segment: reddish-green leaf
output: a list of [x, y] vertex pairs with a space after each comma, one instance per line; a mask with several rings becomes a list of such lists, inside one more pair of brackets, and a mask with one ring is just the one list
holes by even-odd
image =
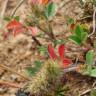
[[14, 19], [15, 20], [10, 21], [6, 26], [7, 29], [13, 29], [18, 27], [22, 27], [22, 24]]

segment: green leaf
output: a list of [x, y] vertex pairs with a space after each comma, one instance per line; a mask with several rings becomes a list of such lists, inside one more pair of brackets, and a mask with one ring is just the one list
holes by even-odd
[[81, 37], [82, 43], [85, 43], [87, 39], [88, 35], [88, 34], [89, 33], [85, 32], [83, 33], [82, 33]]
[[95, 77], [96, 77], [96, 69], [92, 69], [91, 72], [90, 76]]
[[13, 18], [10, 17], [4, 17], [4, 20], [8, 22]]
[[63, 39], [59, 39], [54, 41], [54, 46], [57, 46], [59, 44], [65, 44], [66, 42], [67, 41]]
[[52, 18], [54, 16], [55, 16], [57, 9], [57, 4], [53, 2], [52, 2], [48, 4], [45, 10], [45, 15], [47, 19]]
[[45, 54], [47, 51], [46, 47], [44, 46], [40, 46], [39, 48], [40, 54]]
[[79, 25], [77, 25], [75, 31], [76, 36], [79, 36], [77, 37], [81, 39], [82, 37], [82, 33], [84, 33], [84, 32], [83, 28]]
[[36, 36], [37, 37], [44, 38], [44, 33], [41, 33]]
[[96, 0], [93, 0], [93, 3], [96, 7]]
[[87, 24], [81, 24], [82, 29], [86, 32], [89, 32], [89, 25]]
[[27, 71], [29, 75], [29, 76], [33, 76], [40, 70], [41, 66], [42, 65], [40, 61], [35, 61], [34, 64], [35, 62], [35, 66], [33, 67], [29, 67], [28, 66]]
[[83, 0], [79, 0], [81, 5], [84, 5], [84, 1]]
[[90, 95], [91, 96], [96, 96], [96, 90], [94, 89], [92, 89]]
[[36, 69], [32, 67], [29, 67], [26, 69], [29, 76], [34, 76], [36, 74], [37, 70]]
[[94, 57], [94, 52], [95, 51], [91, 50], [87, 52], [86, 57], [87, 70], [89, 74], [91, 74], [92, 68]]
[[20, 16], [15, 16], [13, 17], [4, 17], [4, 20], [9, 22], [10, 20], [14, 19], [18, 21], [20, 20]]
[[74, 24], [74, 22], [75, 22], [73, 18], [69, 18], [68, 20], [68, 24]]
[[36, 70], [37, 68], [38, 70], [41, 66], [41, 62], [36, 60], [34, 63], [35, 63]]
[[69, 86], [66, 85], [61, 87], [59, 86], [56, 91], [56, 96], [65, 96], [66, 92], [70, 91], [69, 90]]
[[75, 31], [74, 35], [70, 36], [69, 38], [74, 41], [75, 41], [75, 43], [80, 45], [81, 44], [86, 42], [88, 35], [88, 33], [83, 30], [82, 26], [78, 25], [77, 25], [75, 29]]
[[96, 39], [94, 42], [94, 48], [96, 48]]
[[[3, 28], [4, 24], [1, 23], [0, 26], [0, 28]], [[2, 34], [1, 32], [0, 35]]]
[[77, 36], [73, 35], [68, 38], [70, 39], [74, 42], [79, 45], [82, 43], [81, 41]]
[[15, 16], [14, 19], [18, 21], [20, 20], [20, 16]]

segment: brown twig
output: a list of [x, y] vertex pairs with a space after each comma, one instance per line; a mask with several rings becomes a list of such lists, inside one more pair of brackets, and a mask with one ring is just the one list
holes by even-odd
[[96, 87], [92, 88], [93, 89], [89, 88], [91, 89], [88, 89], [78, 96], [84, 96], [90, 92], [91, 92], [92, 89], [95, 90], [96, 90]]
[[13, 17], [18, 9], [24, 2], [26, 0], [21, 0], [17, 5], [13, 11], [11, 17]]
[[95, 32], [96, 30], [95, 31], [96, 27], [96, 19], [95, 21], [96, 17], [96, 7], [94, 7], [93, 18], [93, 30], [91, 34], [90, 33], [88, 37], [92, 36]]
[[31, 80], [31, 79], [15, 71], [14, 69], [10, 68], [3, 64], [0, 64], [0, 67], [9, 71], [18, 75], [26, 80]]
[[32, 36], [32, 38], [36, 43], [38, 46], [42, 46], [42, 45], [36, 37]]
[[63, 0], [61, 4], [59, 5], [59, 9], [61, 9], [65, 6], [69, 4], [69, 3], [73, 1], [71, 0], [70, 0], [66, 2], [64, 1], [66, 0]]
[[0, 85], [11, 87], [17, 88], [21, 88], [21, 86], [20, 85], [9, 82], [3, 81], [0, 80]]
[[51, 40], [55, 40], [55, 36], [54, 35], [53, 30], [49, 21], [48, 20], [48, 25], [50, 34], [48, 35], [53, 39]]
[[81, 21], [92, 17], [92, 15], [89, 15], [82, 18], [76, 20], [78, 21]]

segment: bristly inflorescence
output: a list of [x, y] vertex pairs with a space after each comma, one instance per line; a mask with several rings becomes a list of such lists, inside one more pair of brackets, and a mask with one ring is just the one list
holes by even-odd
[[[25, 87], [26, 91], [31, 93], [32, 95], [39, 96], [55, 96], [55, 92], [58, 87], [62, 85], [61, 79], [63, 76], [63, 72], [64, 66], [66, 67], [70, 65], [67, 63], [71, 63], [71, 62], [70, 60], [65, 58], [64, 54], [65, 46], [63, 44], [59, 46], [58, 51], [62, 62], [57, 62], [56, 57], [58, 56], [53, 52], [55, 52], [53, 47], [50, 45], [48, 47], [48, 51], [51, 58], [51, 59], [46, 61], [45, 64], [42, 64], [42, 67], [38, 73], [37, 71], [37, 73], [34, 77], [33, 75], [32, 81], [29, 82]], [[62, 64], [58, 64], [61, 63], [63, 63], [63, 67]]]
[[31, 92], [31, 93], [36, 95], [37, 96], [42, 96], [40, 95], [45, 96], [46, 94], [46, 96], [50, 94], [54, 94], [53, 93], [57, 86], [59, 86], [60, 82], [60, 78], [62, 74], [62, 72], [60, 66], [58, 66], [58, 64], [53, 62], [52, 64], [52, 61], [47, 61], [46, 64], [44, 64], [40, 70], [36, 75], [37, 76], [35, 76], [31, 79], [33, 80], [29, 82], [26, 87], [26, 91]]

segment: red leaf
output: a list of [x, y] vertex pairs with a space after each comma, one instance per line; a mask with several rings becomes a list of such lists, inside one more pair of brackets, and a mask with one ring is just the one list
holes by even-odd
[[6, 28], [9, 29], [13, 29], [19, 27], [23, 26], [22, 25], [22, 24], [14, 19], [15, 20], [13, 20], [7, 24]]
[[55, 52], [53, 46], [52, 48], [52, 44], [49, 44], [48, 46], [48, 50], [50, 58], [54, 60], [55, 58], [56, 60], [57, 56]]
[[14, 37], [18, 34], [24, 31], [23, 28], [15, 28], [13, 31], [13, 35]]
[[58, 52], [60, 56], [60, 59], [63, 60], [64, 60], [65, 47], [64, 44], [61, 44], [58, 48]]
[[66, 58], [64, 58], [63, 62], [63, 66], [64, 68], [69, 67], [69, 66], [72, 62], [70, 59]]

